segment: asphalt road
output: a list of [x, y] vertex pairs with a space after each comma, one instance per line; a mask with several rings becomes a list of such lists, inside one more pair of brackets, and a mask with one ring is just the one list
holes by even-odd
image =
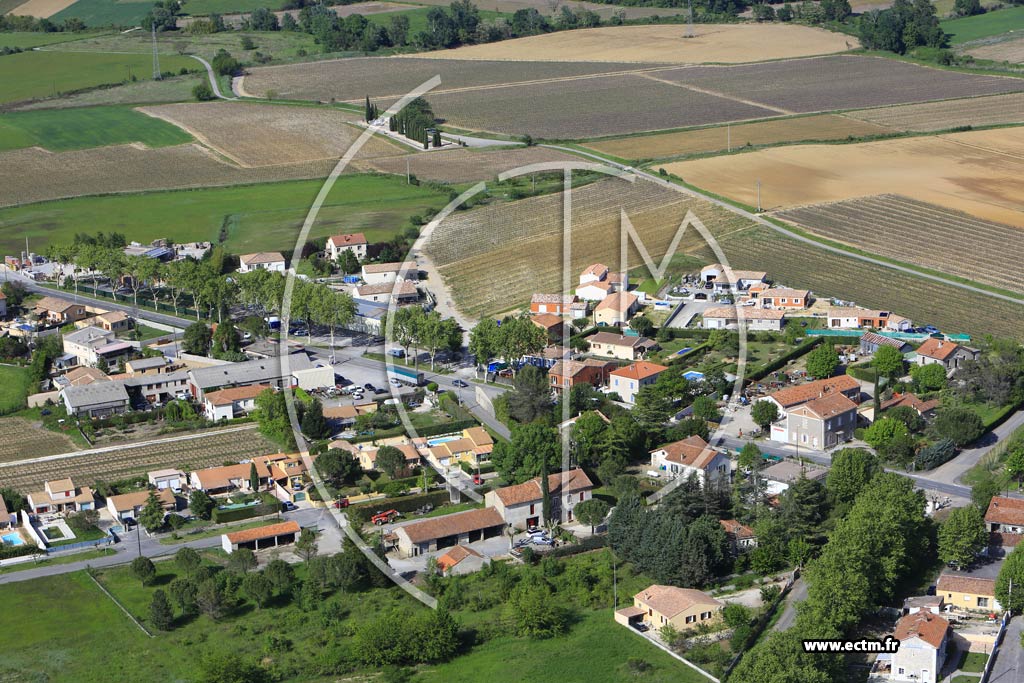
[[1024, 628], [1024, 617], [1018, 616], [1010, 621], [1003, 639], [1001, 647], [996, 656], [988, 683], [1018, 683], [1024, 680], [1024, 648], [1021, 644], [1021, 635]]

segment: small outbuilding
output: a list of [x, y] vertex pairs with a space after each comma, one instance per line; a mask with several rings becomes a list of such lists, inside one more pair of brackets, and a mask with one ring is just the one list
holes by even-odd
[[266, 526], [229, 533], [222, 535], [222, 547], [227, 554], [239, 549], [244, 548], [256, 551], [294, 543], [301, 529], [298, 523], [294, 521], [287, 521]]

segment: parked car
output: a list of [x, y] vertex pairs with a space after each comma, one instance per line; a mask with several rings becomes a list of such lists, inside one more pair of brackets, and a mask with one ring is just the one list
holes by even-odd
[[474, 474], [472, 478], [474, 486], [475, 485], [481, 485], [482, 483], [482, 479], [480, 475], [478, 474]]
[[530, 541], [532, 543], [535, 545], [545, 545], [550, 547], [554, 547], [555, 541], [545, 536], [531, 536]]
[[345, 498], [341, 498], [334, 501], [334, 507], [338, 509], [345, 508], [349, 507], [349, 501], [347, 497]]
[[388, 391], [382, 388], [378, 388], [374, 387], [373, 392], [375, 395], [386, 394], [387, 392]]
[[373, 391], [376, 387], [371, 383], [366, 383], [362, 386], [367, 390]]
[[371, 521], [374, 524], [379, 526], [388, 523], [401, 516], [401, 513], [394, 509], [385, 511], [381, 511], [372, 516]]
[[402, 382], [396, 378], [392, 378], [391, 380], [390, 378], [390, 384], [397, 387], [401, 387], [402, 386]]
[[649, 630], [649, 626], [645, 622], [640, 621], [633, 623], [633, 627], [640, 632], [645, 632]]
[[286, 501], [282, 503], [282, 511], [287, 512], [293, 511], [299, 509], [296, 505], [290, 501]]
[[452, 382], [455, 387], [465, 388], [469, 386], [469, 384], [463, 380], [459, 379], [456, 379]]
[[924, 327], [924, 331], [929, 334], [939, 334], [940, 330], [936, 327], [932, 325], [928, 325]]

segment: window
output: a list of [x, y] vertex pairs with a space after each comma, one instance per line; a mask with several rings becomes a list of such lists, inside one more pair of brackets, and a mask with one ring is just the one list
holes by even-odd
[[696, 621], [696, 616], [686, 616], [685, 619], [685, 623], [690, 624], [688, 623], [692, 623]]
[[585, 493], [584, 492], [580, 492], [579, 495], [579, 502], [583, 502]]
[[987, 608], [988, 606], [988, 598], [982, 597], [978, 597], [977, 600], [977, 605], [978, 607]]
[[529, 514], [533, 515], [535, 511], [535, 504], [531, 503], [530, 506], [529, 510]]
[[905, 674], [905, 668], [903, 667], [899, 667], [898, 670], [898, 674], [901, 675]]

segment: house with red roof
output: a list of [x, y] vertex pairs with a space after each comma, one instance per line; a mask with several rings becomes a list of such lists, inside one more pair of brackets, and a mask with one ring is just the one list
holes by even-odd
[[731, 469], [729, 456], [711, 447], [704, 439], [696, 434], [685, 439], [664, 445], [650, 452], [652, 470], [662, 472], [671, 478], [681, 477], [685, 479], [695, 474], [702, 484], [722, 478], [728, 479]]
[[917, 365], [941, 364], [945, 369], [947, 374], [951, 374], [961, 367], [967, 360], [977, 360], [980, 352], [961, 345], [941, 338], [931, 337], [918, 347], [914, 360]]
[[332, 261], [336, 261], [344, 251], [351, 251], [358, 259], [362, 260], [366, 258], [368, 243], [364, 234], [360, 232], [356, 233], [335, 235], [328, 238], [325, 250], [325, 256]]
[[784, 435], [772, 425], [772, 438], [775, 440], [821, 450], [852, 439], [857, 421], [857, 404], [845, 395], [837, 392], [820, 397], [786, 410]]
[[637, 395], [643, 387], [655, 384], [659, 376], [670, 368], [661, 365], [645, 361], [638, 361], [612, 371], [609, 375], [609, 390], [618, 393], [623, 402], [634, 404]]
[[946, 619], [929, 611], [922, 611], [912, 614], [908, 614], [896, 622], [893, 637], [900, 642], [899, 649], [892, 655], [891, 681], [913, 681], [917, 683], [936, 683], [946, 659], [946, 646], [950, 636], [950, 624]]
[[[543, 525], [546, 521], [543, 515], [543, 496], [540, 477], [537, 477], [521, 484], [499, 488], [485, 494], [485, 505], [496, 510], [510, 527], [520, 529]], [[573, 521], [573, 508], [581, 502], [590, 499], [594, 484], [582, 469], [578, 468], [552, 474], [548, 478], [548, 487], [552, 522], [565, 523]]]

